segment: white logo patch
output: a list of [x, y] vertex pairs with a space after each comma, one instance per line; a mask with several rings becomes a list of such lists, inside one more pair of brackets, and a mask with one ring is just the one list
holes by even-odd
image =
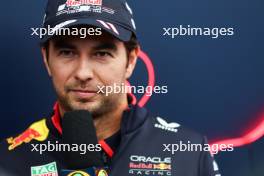
[[65, 14], [71, 14], [83, 12], [87, 12], [102, 13], [102, 0], [67, 0], [67, 2], [66, 3], [59, 6], [56, 15], [57, 16]]
[[175, 128], [181, 127], [180, 126], [179, 124], [174, 122], [170, 123], [166, 122], [165, 120], [160, 117], [158, 117], [155, 119], [159, 122], [155, 124], [155, 127], [158, 128], [173, 132], [177, 132], [179, 130]]

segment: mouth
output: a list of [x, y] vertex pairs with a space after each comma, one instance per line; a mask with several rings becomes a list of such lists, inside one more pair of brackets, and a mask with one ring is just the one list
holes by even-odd
[[89, 99], [93, 97], [97, 94], [97, 91], [89, 90], [77, 89], [73, 89], [69, 91], [72, 93], [77, 97], [81, 99]]

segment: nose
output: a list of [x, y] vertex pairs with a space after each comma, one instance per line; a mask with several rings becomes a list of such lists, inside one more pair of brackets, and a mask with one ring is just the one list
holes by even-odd
[[90, 80], [92, 80], [94, 76], [92, 65], [92, 64], [87, 57], [83, 57], [79, 59], [78, 65], [75, 72], [75, 79], [80, 80], [78, 81], [84, 82]]

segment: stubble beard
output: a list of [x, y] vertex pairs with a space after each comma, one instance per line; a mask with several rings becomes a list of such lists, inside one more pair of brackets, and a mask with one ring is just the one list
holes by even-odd
[[77, 100], [73, 98], [67, 94], [65, 96], [61, 95], [58, 94], [58, 100], [61, 105], [66, 112], [70, 111], [81, 110], [85, 110], [89, 111], [94, 119], [104, 115], [104, 114], [108, 114], [116, 110], [119, 106], [121, 101], [120, 100], [122, 95], [116, 94], [112, 94], [107, 96], [103, 94], [100, 94], [96, 96], [101, 96], [100, 99], [97, 99], [96, 102], [90, 102], [86, 100], [79, 99]]

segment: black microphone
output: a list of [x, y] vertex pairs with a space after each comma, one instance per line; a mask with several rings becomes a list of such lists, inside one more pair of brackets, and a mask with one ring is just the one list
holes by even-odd
[[[69, 151], [64, 153], [65, 161], [68, 170], [78, 170], [85, 169], [93, 167], [94, 168], [103, 168], [104, 166], [102, 156], [100, 151], [101, 149], [100, 145], [98, 144], [98, 140], [96, 134], [96, 132], [91, 114], [87, 111], [83, 110], [77, 110], [79, 111], [66, 112], [62, 120], [62, 138], [63, 144], [67, 144], [79, 146], [81, 145], [85, 145], [87, 146], [85, 154], [81, 154], [80, 151]], [[92, 148], [92, 151], [87, 150]]]

